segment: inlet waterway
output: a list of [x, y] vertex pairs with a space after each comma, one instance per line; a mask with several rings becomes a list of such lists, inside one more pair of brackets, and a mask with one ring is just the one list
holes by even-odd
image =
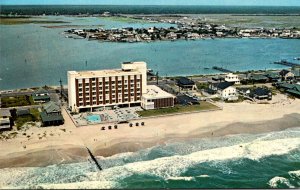
[[[65, 37], [63, 31], [76, 27], [79, 28], [95, 28], [102, 27], [106, 28], [135, 27], [149, 27], [153, 26], [162, 27], [168, 27], [173, 25], [165, 23], [126, 22], [105, 18], [87, 17], [47, 16], [37, 18], [44, 20], [57, 20], [69, 22], [70, 23], [41, 24], [0, 25], [0, 90], [32, 87], [46, 85], [59, 85], [60, 77], [65, 85], [67, 82], [67, 71], [72, 70], [86, 70], [120, 68], [120, 62], [129, 61], [146, 61], [149, 68], [159, 72], [163, 76], [210, 74], [219, 72], [212, 69], [206, 69], [216, 66], [235, 71], [239, 71], [287, 68], [284, 66], [272, 64], [275, 61], [282, 59], [292, 60], [294, 57], [300, 57], [300, 40], [294, 39], [212, 39], [192, 41], [165, 41], [146, 43], [117, 43], [109, 42], [89, 41], [85, 39], [70, 39]], [[47, 28], [42, 26], [57, 26], [59, 25], [74, 25], [64, 28]], [[300, 62], [293, 60], [296, 64]]]

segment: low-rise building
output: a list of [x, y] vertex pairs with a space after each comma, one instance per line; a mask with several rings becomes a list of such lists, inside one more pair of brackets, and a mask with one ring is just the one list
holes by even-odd
[[49, 93], [46, 89], [42, 88], [39, 88], [39, 89], [35, 91], [32, 95], [33, 101], [37, 103], [44, 103], [50, 101], [50, 98]]
[[236, 89], [233, 85], [235, 83], [227, 82], [222, 82], [218, 83], [212, 83], [209, 85], [209, 89], [213, 92], [214, 92], [220, 96], [223, 100], [236, 100], [238, 99]]
[[146, 110], [164, 108], [168, 107], [172, 107], [174, 106], [174, 102], [175, 96], [171, 94], [164, 91], [157, 86], [153, 85], [149, 85], [148, 84], [146, 93], [142, 95], [142, 99], [141, 104], [142, 108]]
[[279, 73], [282, 78], [282, 80], [286, 81], [289, 80], [293, 80], [295, 75], [290, 71], [285, 69], [283, 69], [283, 70], [279, 72]]
[[256, 88], [252, 90], [251, 89], [249, 96], [254, 99], [262, 100], [265, 99], [272, 100], [272, 93], [269, 89], [265, 88]]
[[49, 126], [55, 126], [62, 125], [64, 122], [64, 120], [61, 114], [61, 110], [60, 106], [55, 103], [51, 101], [43, 105], [43, 112], [40, 114], [42, 122], [44, 127]]
[[239, 76], [232, 73], [230, 73], [225, 76], [225, 81], [229, 82], [233, 82], [235, 84], [240, 84], [240, 81]]
[[0, 109], [0, 131], [6, 130], [10, 130], [12, 126], [11, 123], [11, 114], [9, 110], [7, 109]]
[[196, 87], [195, 82], [185, 77], [179, 77], [181, 78], [177, 79], [177, 84], [180, 88], [192, 90], [196, 89]]

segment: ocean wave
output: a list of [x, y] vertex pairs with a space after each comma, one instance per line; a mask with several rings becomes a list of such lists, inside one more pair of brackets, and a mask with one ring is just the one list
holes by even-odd
[[42, 184], [31, 186], [21, 186], [11, 187], [12, 186], [1, 187], [4, 189], [111, 189], [117, 186], [117, 182], [109, 181], [87, 181], [83, 182], [70, 183], [60, 184]]
[[195, 180], [195, 178], [190, 176], [178, 176], [176, 177], [169, 177], [165, 179], [168, 180], [179, 180], [190, 181]]
[[180, 156], [175, 156], [160, 158], [154, 160], [131, 163], [121, 166], [114, 167], [104, 170], [101, 172], [92, 173], [91, 178], [93, 180], [99, 180], [103, 181], [108, 180], [118, 181], [134, 174], [140, 174], [160, 177], [161, 178], [167, 179], [171, 177], [178, 177], [188, 169], [194, 165], [199, 164], [204, 162], [237, 159], [242, 158], [246, 158], [254, 160], [258, 160], [266, 156], [277, 155], [282, 155], [287, 153], [299, 147], [300, 143], [300, 138], [288, 138], [286, 139], [281, 139], [266, 141], [262, 141], [231, 146], [201, 151], [193, 153], [188, 155]]
[[203, 178], [207, 178], [211, 176], [205, 174], [197, 176], [198, 177]]
[[300, 170], [296, 170], [298, 171], [289, 171], [288, 174], [292, 177], [299, 179], [300, 179]]
[[[129, 163], [125, 162], [118, 166], [112, 166], [99, 172], [91, 163], [82, 163], [62, 165], [52, 166], [40, 168], [20, 169], [18, 168], [14, 169], [0, 170], [1, 174], [0, 181], [0, 186], [8, 188], [15, 187], [27, 187], [58, 188], [70, 187], [69, 184], [75, 188], [84, 188], [88, 187], [103, 188], [121, 188], [120, 181], [135, 175], [139, 175], [152, 176], [167, 180], [194, 180], [189, 177], [182, 177], [187, 170], [199, 164], [207, 162], [220, 162], [228, 160], [236, 160], [245, 158], [257, 161], [265, 157], [275, 155], [284, 155], [300, 147], [300, 138], [289, 138], [283, 134], [281, 139], [274, 139], [270, 140], [270, 136], [265, 139], [255, 139], [249, 142], [235, 144], [231, 146], [221, 147], [196, 151], [185, 155], [176, 155], [163, 157], [150, 160], [142, 160]], [[137, 157], [141, 153], [135, 154], [130, 153], [123, 154], [113, 157], [115, 159], [128, 159], [128, 157]], [[289, 175], [299, 177], [299, 171], [291, 171]], [[276, 185], [276, 179], [270, 180], [270, 185]], [[143, 157], [147, 157], [147, 151], [142, 151]], [[195, 177], [210, 177], [206, 175], [200, 175]], [[101, 187], [99, 183], [106, 185]], [[139, 160], [135, 158], [132, 160]]]
[[290, 188], [294, 188], [296, 187], [292, 185], [289, 180], [283, 177], [279, 177], [277, 176], [273, 178], [268, 182], [268, 183], [271, 188], [282, 188], [286, 187]]

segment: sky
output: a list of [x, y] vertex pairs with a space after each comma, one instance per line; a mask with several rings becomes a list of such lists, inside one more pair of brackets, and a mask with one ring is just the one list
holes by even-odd
[[51, 5], [49, 4], [68, 5], [85, 5], [97, 4], [102, 5], [100, 4], [107, 5], [242, 5], [265, 6], [300, 6], [300, 0], [0, 0], [0, 5], [33, 5], [38, 4], [36, 5], [44, 4]]

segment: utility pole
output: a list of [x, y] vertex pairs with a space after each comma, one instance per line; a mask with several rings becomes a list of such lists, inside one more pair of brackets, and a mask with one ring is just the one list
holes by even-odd
[[61, 77], [59, 83], [60, 81], [60, 98], [62, 101], [63, 97], [63, 87]]
[[158, 72], [156, 72], [156, 76], [157, 84], [158, 86], [158, 80], [159, 80], [158, 76]]

